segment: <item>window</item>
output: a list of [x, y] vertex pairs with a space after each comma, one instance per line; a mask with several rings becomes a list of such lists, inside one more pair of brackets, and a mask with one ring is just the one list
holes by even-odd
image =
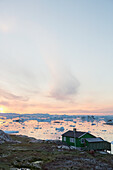
[[85, 139], [83, 138], [81, 138], [81, 144], [84, 144], [85, 143]]
[[64, 137], [64, 141], [66, 141], [66, 137]]
[[70, 138], [70, 142], [72, 143], [76, 143], [75, 142], [74, 138]]

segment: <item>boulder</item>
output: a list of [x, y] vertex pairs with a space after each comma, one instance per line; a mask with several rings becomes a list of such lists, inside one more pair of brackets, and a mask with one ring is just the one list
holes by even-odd
[[4, 132], [5, 131], [0, 130], [0, 144], [7, 142], [12, 142], [12, 140], [10, 136]]

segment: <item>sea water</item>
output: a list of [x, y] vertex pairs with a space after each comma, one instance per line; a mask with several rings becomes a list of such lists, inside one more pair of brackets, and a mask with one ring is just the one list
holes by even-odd
[[113, 120], [113, 116], [102, 116], [80, 115], [59, 115], [39, 114], [23, 114], [25, 115], [17, 114], [0, 114], [0, 129], [6, 132], [7, 133], [11, 133], [25, 135], [39, 139], [48, 140], [61, 140], [61, 135], [67, 131], [69, 130], [73, 130], [74, 127], [75, 129], [79, 131], [88, 132], [96, 136], [96, 137], [100, 137], [107, 141], [111, 143], [112, 149], [111, 153], [113, 154], [113, 125], [109, 125], [105, 123], [110, 121], [108, 120]]

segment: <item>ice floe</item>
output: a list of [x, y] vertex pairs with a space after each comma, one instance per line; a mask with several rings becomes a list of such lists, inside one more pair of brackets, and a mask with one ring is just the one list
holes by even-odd
[[59, 127], [61, 128], [56, 128], [56, 130], [60, 132], [61, 130], [61, 132], [64, 131], [64, 127]]
[[75, 127], [75, 125], [70, 125], [70, 127]]
[[15, 133], [19, 133], [19, 131], [3, 131], [6, 133], [10, 134]]

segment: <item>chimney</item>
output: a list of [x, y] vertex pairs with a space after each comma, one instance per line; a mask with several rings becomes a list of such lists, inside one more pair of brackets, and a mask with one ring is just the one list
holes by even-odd
[[73, 132], [76, 132], [76, 128], [73, 128]]

